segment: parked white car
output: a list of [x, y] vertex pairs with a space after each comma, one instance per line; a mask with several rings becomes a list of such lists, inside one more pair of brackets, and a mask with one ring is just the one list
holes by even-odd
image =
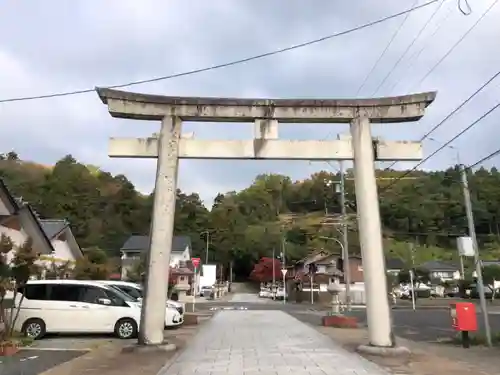
[[272, 293], [269, 289], [265, 288], [261, 288], [260, 292], [259, 293], [259, 297], [262, 298], [270, 298], [272, 297]]
[[279, 287], [277, 290], [276, 294], [276, 298], [279, 299], [283, 299], [289, 297], [284, 289], [285, 288]]
[[[117, 288], [123, 292], [129, 295], [133, 298], [138, 302], [142, 303], [143, 297], [143, 289], [141, 285], [133, 282], [116, 280], [103, 280], [98, 282], [103, 284], [112, 286]], [[182, 315], [184, 314], [185, 310], [185, 304], [181, 302], [175, 301], [168, 299], [166, 305], [166, 306], [174, 308]]]
[[[32, 339], [40, 339], [47, 333], [113, 333], [121, 339], [129, 339], [137, 336], [140, 324], [141, 304], [128, 295], [96, 281], [66, 280], [39, 280], [35, 281], [29, 281], [27, 285], [19, 290], [14, 303], [20, 306], [18, 319], [14, 328]], [[166, 307], [165, 320], [165, 327], [177, 326], [182, 324], [183, 316], [174, 308]]]

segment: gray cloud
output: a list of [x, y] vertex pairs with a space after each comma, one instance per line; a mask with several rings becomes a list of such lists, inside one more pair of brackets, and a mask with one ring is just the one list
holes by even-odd
[[[77, 89], [125, 82], [194, 69], [260, 53], [341, 31], [410, 7], [414, 1], [385, 0], [376, 2], [316, 0], [312, 5], [296, 0], [287, 1], [286, 7], [279, 1], [174, 1], [92, 0], [67, 2], [54, 0], [48, 3], [9, 1], [2, 8], [0, 32], [8, 36], [0, 47], [0, 88], [1, 98]], [[352, 97], [402, 19], [398, 18], [356, 33], [288, 53], [207, 73], [129, 88], [134, 91], [172, 95], [255, 97]], [[153, 160], [108, 159], [107, 140], [109, 136], [147, 136], [158, 129], [159, 124], [112, 119], [95, 93], [54, 99], [0, 104], [1, 125], [0, 150], [15, 149], [25, 158], [48, 164], [69, 153], [86, 163], [97, 164], [114, 173], [125, 173], [141, 191], [150, 191], [154, 180], [155, 164]], [[391, 124], [374, 126], [374, 134], [393, 139], [418, 139], [493, 74], [499, 65], [500, 55], [496, 46], [499, 31], [495, 24], [500, 10], [499, 5], [467, 38], [415, 91], [438, 90], [438, 98], [418, 124]], [[259, 173], [280, 172], [299, 180], [319, 169], [333, 169], [325, 163], [279, 162], [181, 161], [180, 188], [200, 192], [208, 205], [217, 192], [244, 188]], [[380, 91], [380, 95], [406, 94], [413, 87], [494, 0], [482, 0], [474, 3], [474, 13], [468, 17], [461, 16], [455, 2], [449, 0], [410, 52], [418, 50], [450, 7], [452, 14], [410, 70], [406, 58]], [[370, 95], [433, 12], [433, 6], [413, 13], [362, 92], [363, 97]], [[465, 163], [472, 162], [497, 148], [495, 119], [499, 116], [494, 114], [455, 143]], [[498, 95], [498, 82], [478, 97], [434, 134], [434, 138], [444, 142], [494, 104]], [[185, 123], [185, 131], [194, 131], [199, 138], [243, 139], [252, 136], [251, 124], [221, 124]], [[330, 138], [349, 129], [346, 125], [290, 125], [282, 126], [279, 133], [285, 138], [299, 139]], [[425, 164], [424, 168], [443, 168], [453, 163], [455, 152], [449, 148]], [[437, 142], [426, 142], [425, 149], [428, 154], [438, 146]], [[397, 90], [388, 90], [398, 81]]]

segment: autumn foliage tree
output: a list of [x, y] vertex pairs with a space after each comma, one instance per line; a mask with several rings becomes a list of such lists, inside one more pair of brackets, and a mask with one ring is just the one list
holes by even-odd
[[279, 260], [267, 257], [262, 257], [258, 263], [254, 267], [250, 275], [250, 278], [255, 281], [262, 282], [269, 282], [273, 280], [273, 270], [274, 272], [274, 279], [279, 281], [282, 277], [281, 270], [281, 263]]

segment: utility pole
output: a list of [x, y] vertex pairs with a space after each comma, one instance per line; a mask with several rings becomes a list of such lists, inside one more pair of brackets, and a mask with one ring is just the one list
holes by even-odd
[[409, 250], [411, 262], [410, 277], [411, 289], [412, 307], [414, 312], [416, 310], [415, 289], [415, 279], [416, 275], [414, 274], [415, 264], [414, 254], [415, 250], [415, 246], [414, 244], [410, 242], [409, 245]]
[[272, 269], [273, 274], [272, 279], [272, 288], [271, 288], [273, 299], [274, 301], [276, 298], [276, 289], [275, 270], [275, 262], [276, 258], [275, 253], [275, 249], [273, 246], [273, 251], [272, 256], [273, 260]]
[[208, 264], [209, 248], [209, 238], [210, 234], [208, 230], [205, 231], [201, 233], [206, 234], [206, 249], [205, 264]]
[[283, 235], [282, 236], [282, 262], [283, 272], [282, 270], [283, 276], [283, 286], [284, 294], [283, 299], [285, 305], [286, 303], [287, 296], [286, 279], [286, 252], [285, 239]]
[[479, 256], [479, 251], [476, 234], [469, 187], [468, 185], [467, 172], [464, 165], [460, 165], [460, 168], [464, 199], [469, 231], [469, 236], [471, 237], [474, 250], [474, 261], [476, 266], [477, 280], [476, 284], [478, 288], [482, 313], [484, 321], [487, 344], [491, 347], [492, 345], [491, 331], [490, 327], [485, 295], [481, 264]]
[[348, 230], [347, 223], [346, 204], [345, 179], [345, 175], [344, 170], [343, 161], [339, 161], [339, 167], [341, 180], [340, 181], [340, 191], [341, 195], [340, 199], [342, 219], [343, 252], [342, 252], [344, 279], [346, 287], [346, 300], [347, 310], [351, 312], [351, 304], [350, 285], [351, 281], [350, 272], [350, 266], [348, 244]]

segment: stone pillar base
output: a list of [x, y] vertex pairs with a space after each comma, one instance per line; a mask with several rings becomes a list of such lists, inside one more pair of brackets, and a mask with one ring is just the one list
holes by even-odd
[[380, 347], [374, 346], [367, 344], [369, 345], [361, 345], [356, 348], [359, 353], [366, 354], [375, 356], [388, 357], [402, 357], [408, 356], [412, 353], [408, 348], [395, 346], [396, 347]]

